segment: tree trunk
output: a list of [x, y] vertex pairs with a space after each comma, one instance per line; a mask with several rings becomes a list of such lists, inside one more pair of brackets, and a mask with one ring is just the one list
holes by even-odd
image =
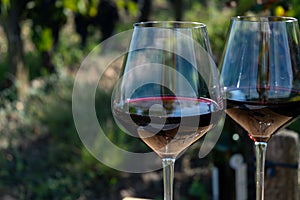
[[141, 13], [139, 21], [144, 22], [149, 20], [149, 17], [151, 12], [152, 4], [152, 0], [143, 0], [142, 2], [141, 9]]
[[172, 5], [175, 13], [174, 12], [175, 16], [175, 20], [178, 21], [182, 20], [183, 10], [183, 4], [182, 0], [171, 0]]
[[19, 2], [16, 0], [12, 0], [9, 9], [6, 13], [2, 15], [1, 19], [6, 36], [8, 45], [8, 56], [10, 68], [7, 79], [16, 83], [19, 98], [23, 98], [27, 91], [28, 87], [28, 78], [29, 72], [27, 67], [25, 66], [24, 59], [23, 45], [21, 37], [20, 22], [20, 14], [23, 8], [23, 2]]
[[298, 133], [288, 130], [284, 129], [274, 135], [270, 140], [268, 144], [266, 159], [266, 168], [265, 193], [265, 199], [288, 200], [299, 200], [298, 177], [299, 148], [299, 139]]

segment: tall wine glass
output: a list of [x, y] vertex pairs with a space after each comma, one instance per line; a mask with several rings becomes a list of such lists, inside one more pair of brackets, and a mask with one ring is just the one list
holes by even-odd
[[226, 96], [227, 104], [226, 113], [237, 123], [247, 131], [250, 138], [255, 142], [256, 156], [256, 200], [264, 200], [264, 171], [265, 155], [267, 143], [273, 134], [296, 118], [297, 118], [300, 112], [300, 41], [298, 23], [296, 19], [288, 17], [275, 17], [241, 16], [232, 18], [228, 37], [221, 64], [222, 69], [221, 76]]
[[113, 95], [112, 107], [116, 121], [132, 135], [139, 138], [162, 158], [164, 183], [164, 199], [169, 200], [173, 199], [173, 187], [174, 163], [177, 157], [188, 147], [203, 136], [206, 132], [212, 129], [218, 121], [223, 108], [223, 103], [217, 71], [211, 58], [211, 51], [206, 27], [203, 23], [189, 22], [155, 22], [135, 23], [134, 29], [130, 44], [129, 51], [124, 61], [122, 77], [116, 86]]

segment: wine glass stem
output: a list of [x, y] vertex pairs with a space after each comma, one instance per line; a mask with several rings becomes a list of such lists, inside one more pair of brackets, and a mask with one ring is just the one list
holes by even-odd
[[256, 200], [264, 200], [264, 178], [265, 162], [265, 158], [267, 146], [267, 143], [265, 142], [255, 142], [256, 158]]
[[174, 173], [174, 169], [175, 159], [171, 158], [164, 158], [162, 159], [163, 169], [163, 173], [164, 191], [164, 200], [173, 200], [173, 189]]

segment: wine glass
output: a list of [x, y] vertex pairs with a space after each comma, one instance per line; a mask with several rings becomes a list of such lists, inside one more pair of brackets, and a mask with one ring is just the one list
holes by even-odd
[[124, 61], [122, 76], [116, 85], [112, 97], [112, 110], [117, 123], [125, 129], [131, 135], [139, 138], [162, 158], [164, 185], [164, 200], [173, 200], [173, 188], [174, 166], [175, 161], [183, 151], [215, 126], [220, 118], [220, 114], [223, 110], [223, 102], [217, 70], [211, 57], [211, 50], [205, 24], [194, 22], [159, 21], [161, 22], [143, 22], [135, 24], [128, 52]]
[[265, 154], [268, 142], [272, 135], [298, 117], [300, 110], [300, 42], [298, 23], [296, 19], [289, 17], [278, 17], [241, 16], [232, 18], [230, 28], [221, 62], [221, 80], [223, 84], [227, 103], [226, 112], [234, 121], [247, 131], [250, 138], [255, 142], [256, 160], [256, 200], [264, 200], [264, 174]]

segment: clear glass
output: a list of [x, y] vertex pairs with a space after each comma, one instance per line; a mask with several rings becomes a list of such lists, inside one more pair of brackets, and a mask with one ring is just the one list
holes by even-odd
[[264, 200], [264, 172], [265, 154], [268, 142], [272, 135], [298, 117], [300, 112], [300, 49], [299, 42], [300, 42], [298, 22], [295, 18], [283, 17], [275, 17], [242, 16], [232, 18], [228, 35], [221, 63], [221, 81], [223, 85], [227, 104], [226, 113], [237, 123], [247, 131], [250, 138], [255, 142], [256, 156], [256, 200]]
[[174, 164], [176, 159], [184, 150], [198, 140], [216, 125], [220, 118], [220, 113], [223, 109], [223, 102], [219, 80], [218, 71], [211, 57], [211, 50], [207, 33], [206, 27], [203, 23], [189, 22], [175, 22], [148, 22], [135, 24], [128, 53], [124, 61], [122, 77], [116, 86], [113, 95], [112, 108], [117, 121], [131, 135], [139, 138], [147, 145], [154, 150], [162, 160], [164, 179], [164, 199], [169, 200], [173, 199]]

